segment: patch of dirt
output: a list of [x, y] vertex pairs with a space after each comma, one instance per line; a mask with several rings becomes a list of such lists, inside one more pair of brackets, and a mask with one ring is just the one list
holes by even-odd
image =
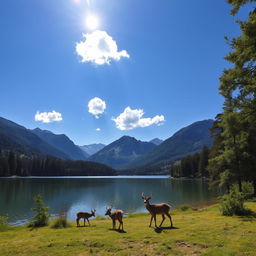
[[155, 255], [154, 251], [157, 247], [158, 249], [157, 243], [151, 242], [146, 239], [139, 241], [129, 241], [124, 244], [123, 243], [123, 247], [131, 249], [135, 249], [137, 253], [135, 254], [138, 255]]
[[178, 241], [180, 242], [176, 242], [176, 246], [178, 250], [184, 253], [183, 255], [190, 256], [196, 256], [200, 255], [204, 252], [205, 252], [207, 248], [205, 248], [199, 245], [195, 244], [191, 244], [183, 241]]

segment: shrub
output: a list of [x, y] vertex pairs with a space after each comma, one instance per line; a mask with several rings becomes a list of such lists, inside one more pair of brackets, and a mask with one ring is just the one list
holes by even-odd
[[49, 207], [44, 206], [44, 203], [40, 194], [36, 196], [35, 195], [34, 199], [33, 199], [36, 206], [37, 207], [31, 209], [37, 213], [33, 216], [33, 219], [29, 224], [28, 226], [31, 227], [42, 227], [48, 225], [48, 222], [50, 215], [48, 212], [49, 211]]
[[244, 202], [244, 197], [242, 193], [238, 191], [238, 189], [237, 187], [233, 185], [231, 188], [230, 193], [223, 196], [220, 203], [220, 208], [221, 214], [225, 216], [242, 215], [245, 213]]
[[242, 185], [242, 191], [243, 195], [246, 200], [249, 199], [251, 199], [252, 198], [254, 194], [254, 190], [253, 185], [251, 182], [243, 182]]
[[59, 217], [53, 221], [53, 225], [52, 223], [51, 228], [66, 228], [71, 227], [71, 225], [67, 220], [66, 216], [61, 216]]
[[4, 231], [9, 229], [8, 218], [7, 216], [0, 216], [0, 231]]

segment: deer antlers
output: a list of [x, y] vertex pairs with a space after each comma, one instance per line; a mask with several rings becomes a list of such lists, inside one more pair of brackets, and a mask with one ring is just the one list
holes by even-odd
[[150, 199], [152, 198], [152, 192], [150, 196], [145, 196], [143, 191], [141, 195], [142, 197], [142, 199], [147, 199], [145, 198]]

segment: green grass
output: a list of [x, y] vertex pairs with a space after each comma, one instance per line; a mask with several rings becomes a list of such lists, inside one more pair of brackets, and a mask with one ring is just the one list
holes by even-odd
[[[230, 255], [255, 255], [256, 249], [256, 218], [252, 217], [225, 217], [220, 215], [218, 204], [210, 207], [196, 210], [190, 209], [185, 211], [177, 210], [173, 211], [172, 215], [175, 229], [156, 229], [148, 227], [150, 218], [149, 214], [135, 214], [130, 217], [124, 218], [124, 225], [125, 233], [118, 232], [111, 229], [112, 223], [110, 219], [91, 219], [91, 226], [81, 227], [77, 228], [74, 221], [71, 227], [64, 229], [54, 229], [50, 228], [51, 222], [48, 227], [37, 228], [32, 230], [24, 226], [14, 227], [9, 230], [0, 233], [0, 255], [41, 255], [39, 256], [48, 255], [60, 256], [67, 255], [100, 255], [104, 256], [109, 255], [137, 255], [141, 256], [148, 255], [209, 255], [216, 256], [221, 255], [225, 256]], [[250, 202], [245, 205], [256, 213], [256, 203]], [[166, 220], [163, 226], [167, 227], [170, 223]], [[161, 216], [157, 216], [158, 223], [160, 223]]]

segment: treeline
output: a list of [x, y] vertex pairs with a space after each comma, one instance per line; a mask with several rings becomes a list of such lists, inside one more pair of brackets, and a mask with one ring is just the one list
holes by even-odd
[[192, 155], [189, 155], [174, 163], [171, 167], [170, 173], [172, 177], [177, 177], [175, 178], [183, 177], [196, 178], [200, 178], [202, 177], [207, 178], [209, 177], [209, 173], [207, 169], [208, 162], [209, 156], [209, 148], [205, 146], [204, 146], [201, 152], [200, 153], [196, 153]]
[[169, 175], [169, 168], [165, 166], [159, 165], [155, 166], [151, 166], [147, 167], [134, 168], [126, 169], [117, 170], [117, 174], [120, 175]]
[[0, 177], [19, 176], [98, 176], [115, 175], [116, 171], [110, 167], [103, 164], [92, 162], [84, 161], [80, 161], [62, 160], [54, 157], [48, 156], [35, 156], [31, 158], [24, 155], [17, 154], [13, 151], [6, 152], [0, 151]]

